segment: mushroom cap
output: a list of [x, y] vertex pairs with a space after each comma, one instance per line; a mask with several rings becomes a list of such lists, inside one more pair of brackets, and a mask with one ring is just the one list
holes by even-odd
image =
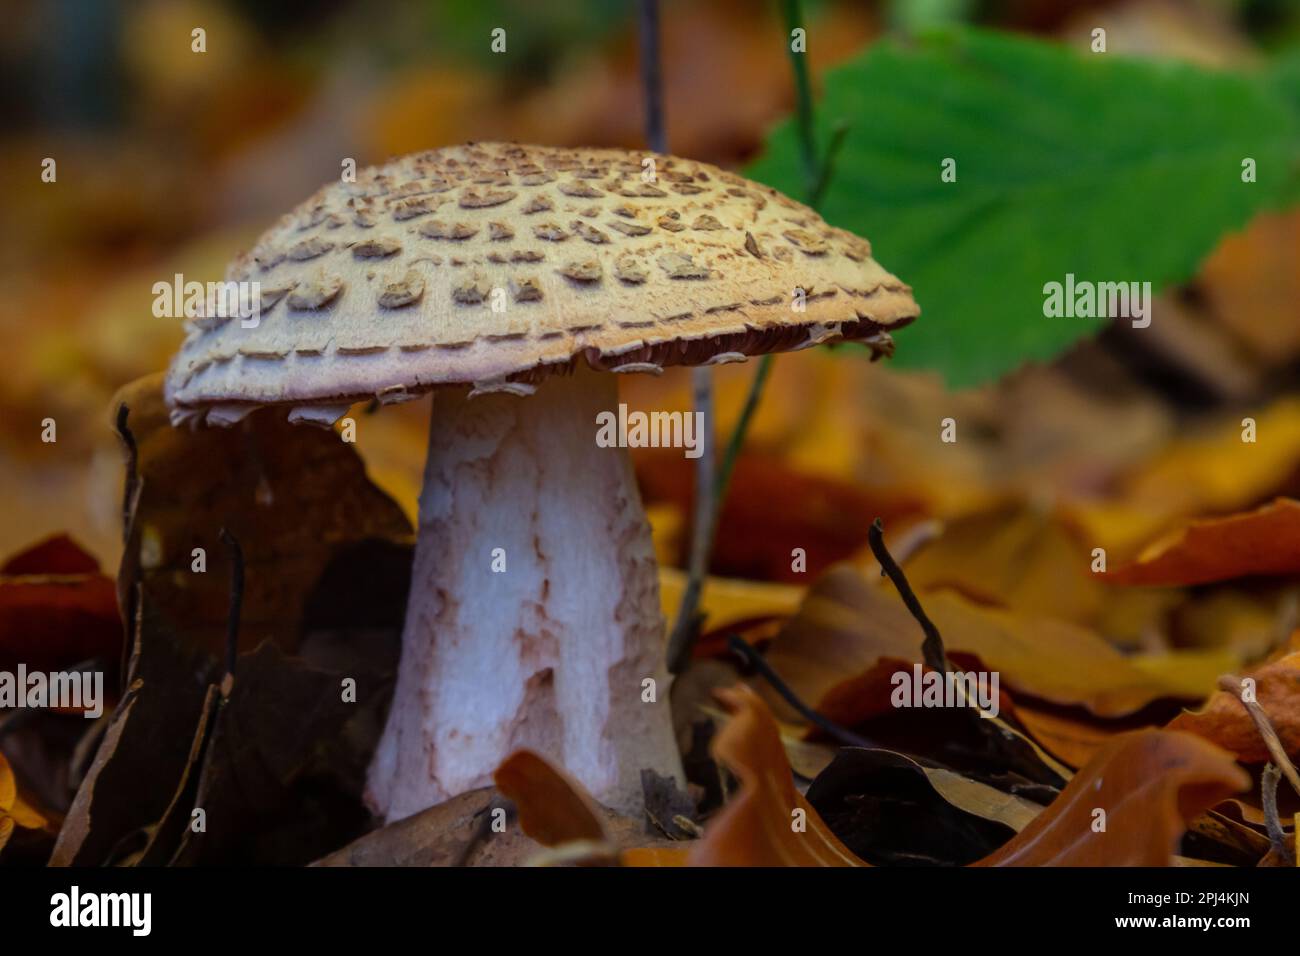
[[[225, 280], [260, 284], [259, 324], [209, 316], [188, 322], [187, 337], [166, 378], [166, 397], [178, 422], [205, 413], [216, 422], [230, 422], [262, 404], [291, 403], [297, 416], [311, 420], [363, 399], [402, 400], [439, 385], [472, 384], [479, 391], [527, 391], [543, 374], [567, 368], [580, 357], [596, 370], [656, 372], [665, 365], [718, 363], [840, 339], [862, 340], [889, 352], [889, 332], [920, 314], [909, 288], [874, 261], [868, 241], [828, 225], [815, 212], [768, 187], [701, 162], [641, 151], [477, 143], [414, 154], [357, 172], [356, 181], [327, 184], [263, 235], [253, 249], [232, 261]], [[805, 291], [805, 309], [794, 308], [796, 288]]]

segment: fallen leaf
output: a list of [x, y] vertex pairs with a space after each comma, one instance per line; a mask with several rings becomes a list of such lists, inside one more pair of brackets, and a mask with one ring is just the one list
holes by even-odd
[[[865, 545], [873, 516], [893, 520], [919, 511], [917, 504], [894, 495], [873, 493], [842, 479], [808, 473], [775, 456], [750, 453], [739, 456], [720, 515], [711, 567], [718, 574], [735, 578], [796, 583], [838, 561], [848, 559]], [[689, 514], [693, 493], [693, 464], [676, 449], [649, 449], [635, 455], [638, 479], [647, 501], [658, 506], [671, 503], [680, 514]], [[798, 547], [805, 555], [802, 569], [795, 568], [791, 552]], [[682, 536], [678, 541], [686, 547], [690, 536]], [[678, 554], [676, 563], [684, 563], [685, 554]]]
[[597, 806], [577, 782], [534, 752], [523, 750], [511, 754], [495, 771], [493, 777], [497, 787], [504, 795], [514, 801], [519, 810], [520, 823], [525, 833], [543, 845], [553, 847], [569, 841], [606, 841], [607, 837]]
[[979, 866], [1170, 866], [1182, 835], [1195, 817], [1222, 799], [1249, 786], [1249, 778], [1225, 752], [1190, 734], [1153, 729], [1123, 733], [1105, 744], [1044, 812]]
[[[985, 793], [977, 804], [983, 812], [975, 814], [962, 805], [974, 796], [958, 774], [938, 770], [947, 776], [931, 777], [931, 770], [905, 754], [879, 748], [846, 747], [839, 750], [831, 764], [809, 785], [805, 798], [838, 837], [859, 858], [875, 865], [965, 865], [988, 855], [1041, 811], [1042, 807], [967, 780], [971, 787], [998, 795], [991, 799]], [[989, 816], [996, 805], [1004, 819]]]
[[967, 516], [945, 523], [943, 531], [904, 563], [909, 582], [919, 593], [950, 589], [978, 604], [1009, 609], [1023, 615], [1063, 620], [1104, 633], [1112, 644], [1138, 644], [1144, 631], [1158, 624], [1173, 598], [1137, 591], [1115, 591], [1102, 576], [1091, 571], [1091, 545], [1084, 542], [1057, 509], [1033, 502], [1011, 505]]
[[[376, 741], [386, 701], [372, 691], [381, 685], [375, 672], [326, 670], [286, 655], [269, 640], [238, 659], [229, 696], [216, 711], [192, 806], [202, 807], [209, 819], [223, 822], [200, 833], [185, 827], [172, 861], [179, 865], [302, 865], [361, 835], [371, 823], [362, 799], [365, 768]], [[357, 679], [357, 703], [344, 701], [341, 689], [345, 676]]]
[[[1193, 733], [1234, 753], [1240, 761], [1247, 763], [1264, 763], [1270, 760], [1269, 752], [1242, 703], [1235, 695], [1222, 690], [1214, 692], [1202, 710], [1182, 712], [1168, 724], [1169, 729]], [[1248, 672], [1244, 676], [1255, 680], [1256, 701], [1267, 715], [1288, 755], [1300, 758], [1300, 653], [1292, 653]]]
[[97, 561], [66, 536], [60, 535], [37, 544], [10, 558], [0, 570], [0, 670], [14, 671], [20, 663], [31, 671], [58, 671], [89, 660], [97, 660], [109, 673], [105, 683], [111, 686], [122, 651], [122, 628], [113, 580], [99, 572]]
[[1134, 562], [1108, 574], [1107, 579], [1119, 584], [1155, 586], [1186, 586], [1253, 576], [1300, 575], [1300, 501], [1281, 497], [1269, 504], [1249, 512], [1196, 522], [1150, 547]]
[[11, 766], [3, 753], [0, 753], [0, 852], [5, 847], [17, 827], [28, 829], [42, 829], [50, 825], [48, 819], [27, 802], [19, 792], [17, 781]]
[[[1083, 706], [1099, 716], [1122, 716], [1160, 698], [1199, 699], [1217, 676], [1216, 661], [1197, 654], [1165, 674], [1150, 673], [1089, 630], [1050, 618], [1021, 616], [999, 609], [982, 607], [957, 594], [943, 591], [922, 596], [926, 611], [943, 636], [948, 651], [973, 655], [988, 669], [1000, 674], [1000, 685], [1058, 704]], [[920, 627], [896, 596], [867, 581], [854, 567], [840, 565], [825, 574], [813, 586], [800, 609], [768, 648], [766, 660], [803, 700], [830, 719], [847, 726], [890, 710], [891, 675], [922, 661]], [[785, 705], [773, 702], [783, 719], [798, 719]]]
[[[227, 812], [255, 816], [245, 833], [226, 827], [190, 849], [208, 859], [304, 862], [359, 834], [368, 817], [361, 803], [362, 780], [389, 695], [409, 574], [411, 528], [398, 507], [369, 481], [354, 448], [328, 431], [288, 424], [281, 409], [256, 412], [232, 428], [173, 429], [161, 392], [161, 374], [126, 385], [114, 405], [129, 408], [125, 423], [134, 443], [134, 470], [128, 475], [127, 536], [117, 590], [133, 628], [128, 686], [76, 795], [50, 861], [55, 865], [102, 865], [125, 840], [160, 824], [186, 770], [208, 686], [221, 680], [225, 657], [231, 564], [218, 532], [228, 527], [239, 540], [247, 563], [238, 648], [249, 653], [268, 641], [282, 652], [278, 664], [266, 650], [252, 666], [246, 652], [237, 666], [236, 707], [217, 715], [212, 744], [221, 760], [203, 776], [199, 793]], [[342, 702], [338, 682], [344, 674], [357, 679], [357, 705]], [[251, 726], [279, 726], [285, 733], [258, 743]], [[276, 702], [295, 702], [306, 709], [287, 717]], [[194, 570], [200, 548], [207, 570]]]
[[1093, 757], [1119, 730], [1109, 730], [1104, 726], [1082, 719], [1074, 719], [1043, 709], [1034, 708], [1018, 702], [1015, 709], [1015, 716], [1026, 729], [1032, 738], [1071, 767], [1076, 769], [1088, 763]]
[[[713, 630], [773, 618], [787, 617], [795, 613], [806, 591], [806, 587], [779, 583], [710, 576], [705, 579], [699, 610], [706, 615], [706, 628]], [[680, 569], [662, 566], [659, 570], [660, 598], [665, 620], [674, 621], [686, 584], [687, 576]]]
[[1167, 445], [1154, 456], [1136, 464], [1128, 474], [1116, 480], [1113, 492], [1105, 496], [1072, 501], [1067, 511], [1086, 530], [1085, 539], [1106, 549], [1111, 562], [1130, 559], [1151, 541], [1195, 517], [1208, 514], [1226, 514], [1255, 506], [1259, 501], [1283, 491], [1300, 463], [1300, 398], [1288, 396], [1275, 401], [1254, 413], [1257, 434], [1268, 438], [1252, 443], [1242, 441], [1241, 415], [1227, 415]]
[[548, 848], [574, 847], [580, 850], [571, 861], [558, 858], [554, 862], [617, 862], [632, 866], [683, 866], [686, 852], [674, 841], [646, 837], [644, 823], [625, 817], [595, 802], [583, 786], [565, 772], [531, 751], [515, 751], [494, 772], [494, 780], [500, 792], [514, 803], [518, 811], [520, 827], [527, 836]]
[[541, 845], [525, 835], [519, 827], [511, 826], [501, 833], [492, 832], [480, 837], [486, 815], [498, 808], [504, 808], [506, 798], [493, 788], [479, 788], [371, 832], [311, 864], [320, 867], [520, 866], [541, 851]]
[[834, 834], [811, 805], [796, 790], [774, 717], [758, 696], [745, 685], [716, 693], [730, 717], [713, 741], [713, 754], [741, 783], [738, 792], [706, 826], [704, 837], [690, 849], [690, 864], [700, 866], [860, 866], [865, 865]]
[[60, 575], [93, 574], [100, 570], [98, 561], [78, 545], [67, 534], [55, 534], [7, 559], [0, 567], [0, 575]]
[[[405, 547], [413, 543], [411, 526], [398, 506], [370, 482], [355, 449], [329, 430], [289, 424], [282, 408], [257, 411], [233, 427], [173, 428], [162, 395], [162, 374], [145, 377], [124, 387], [114, 399], [114, 408], [128, 407], [127, 426], [135, 440], [139, 499], [133, 509], [123, 568], [138, 568], [143, 586], [165, 619], [185, 622], [186, 640], [224, 656], [229, 598], [229, 557], [218, 535], [223, 527], [239, 540], [247, 562], [239, 648], [248, 651], [269, 638], [291, 654], [302, 640], [308, 596], [334, 560], [347, 549], [374, 540]], [[330, 597], [359, 608], [376, 582], [366, 575], [371, 563], [358, 561], [345, 588], [335, 588]], [[393, 591], [370, 615], [382, 610], [399, 625], [405, 602], [392, 606]], [[195, 573], [196, 549], [201, 549], [206, 571]]]
[[1300, 298], [1300, 271], [1294, 267], [1300, 250], [1300, 213], [1292, 211], [1283, 213], [1265, 213], [1255, 217], [1243, 231], [1226, 235], [1203, 265], [1199, 282], [1219, 321], [1239, 335], [1259, 361], [1283, 367], [1300, 353], [1300, 323], [1295, 322], [1295, 304]]

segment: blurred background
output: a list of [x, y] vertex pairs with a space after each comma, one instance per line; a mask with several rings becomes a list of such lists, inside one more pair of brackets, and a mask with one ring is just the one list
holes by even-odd
[[[119, 556], [121, 455], [109, 422], [111, 398], [119, 386], [165, 366], [182, 338], [178, 322], [152, 316], [152, 284], [177, 272], [196, 280], [219, 279], [227, 260], [339, 170], [341, 156], [365, 162], [472, 138], [643, 147], [634, 4], [625, 0], [364, 0], [8, 0], [0, 33], [0, 223], [0, 321], [7, 362], [0, 380], [0, 554], [56, 532], [68, 531], [112, 570]], [[1050, 364], [1025, 367], [994, 384], [954, 393], [935, 374], [899, 371], [821, 350], [780, 357], [722, 518], [714, 573], [773, 582], [791, 581], [790, 548], [807, 547], [810, 573], [861, 551], [871, 518], [881, 515], [896, 528], [934, 519], [977, 543], [997, 529], [1012, 552], [1047, 529], [1126, 556], [1187, 516], [1236, 510], [1300, 488], [1300, 399], [1293, 395], [1300, 352], [1300, 216], [1267, 214], [1222, 242], [1189, 285], [1166, 296], [1154, 334], [1138, 337], [1113, 328]], [[1300, 5], [1290, 0], [932, 0], [822, 3], [805, 4], [813, 78], [887, 34], [904, 36], [931, 23], [958, 21], [1084, 44], [1093, 25], [1106, 25], [1113, 52], [1223, 66], [1247, 65], [1300, 40]], [[746, 0], [663, 0], [665, 108], [672, 152], [741, 169], [795, 103], [785, 35], [776, 4]], [[358, 444], [373, 478], [413, 515], [425, 444], [423, 402], [367, 417]], [[648, 452], [636, 459], [663, 562], [681, 565], [689, 522], [690, 465], [676, 452]], [[688, 373], [625, 381], [628, 402], [659, 408], [688, 408]], [[718, 370], [720, 424], [727, 429], [743, 399], [753, 366]], [[1244, 447], [1238, 436], [1244, 414], [1256, 416], [1270, 441]], [[1148, 641], [1140, 615], [1107, 634], [1121, 644]], [[958, 445], [939, 443], [939, 421], [949, 415], [964, 422]], [[508, 26], [508, 56], [490, 52], [490, 31]], [[57, 157], [58, 185], [40, 182], [42, 158]], [[889, 236], [870, 233], [878, 257], [889, 267]], [[191, 53], [191, 29], [205, 28], [207, 53]], [[57, 444], [38, 439], [46, 417], [57, 420]]]

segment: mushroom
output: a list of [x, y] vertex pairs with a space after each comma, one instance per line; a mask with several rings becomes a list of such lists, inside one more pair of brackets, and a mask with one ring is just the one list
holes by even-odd
[[395, 820], [489, 782], [492, 771], [513, 749], [530, 748], [562, 764], [604, 803], [627, 812], [642, 807], [641, 770], [682, 777], [669, 711], [656, 566], [649, 531], [626, 450], [597, 444], [597, 415], [617, 408], [617, 372], [657, 372], [666, 366], [712, 364], [847, 338], [889, 355], [891, 331], [918, 316], [909, 288], [872, 260], [869, 244], [772, 189], [709, 165], [675, 157], [608, 149], [568, 149], [510, 144], [470, 144], [407, 156], [320, 189], [231, 264], [227, 280], [260, 283], [262, 311], [257, 321], [211, 320], [191, 326], [165, 382], [173, 422], [232, 424], [260, 405], [288, 405], [291, 420], [330, 425], [359, 400], [400, 401], [435, 389], [399, 675], [387, 723], [369, 771], [367, 798], [375, 812]]

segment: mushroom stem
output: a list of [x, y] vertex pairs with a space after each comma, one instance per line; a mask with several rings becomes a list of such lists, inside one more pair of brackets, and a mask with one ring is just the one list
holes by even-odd
[[463, 390], [435, 393], [412, 579], [395, 696], [369, 775], [368, 800], [388, 820], [398, 819], [490, 782], [492, 772], [513, 750], [528, 748], [561, 764], [607, 806], [639, 814], [643, 804], [640, 775], [643, 767], [683, 779], [670, 714], [657, 570], [647, 523], [626, 450], [596, 446], [597, 413], [617, 408], [616, 376], [580, 368], [573, 376], [549, 376], [529, 399], [495, 393], [470, 399]]

